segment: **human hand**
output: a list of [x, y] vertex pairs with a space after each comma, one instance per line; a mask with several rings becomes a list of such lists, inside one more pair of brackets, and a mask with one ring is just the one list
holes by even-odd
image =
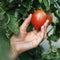
[[29, 24], [31, 20], [32, 15], [31, 13], [28, 17], [27, 19], [26, 17], [26, 19], [20, 27], [20, 34], [18, 35], [13, 35], [10, 40], [11, 42], [12, 51], [15, 56], [15, 57], [19, 54], [33, 48], [36, 48], [46, 36], [46, 35], [47, 31], [46, 33], [47, 29], [47, 28], [49, 20], [47, 20], [43, 26], [42, 26], [40, 31], [34, 30], [30, 32], [27, 32], [26, 30], [29, 25]]

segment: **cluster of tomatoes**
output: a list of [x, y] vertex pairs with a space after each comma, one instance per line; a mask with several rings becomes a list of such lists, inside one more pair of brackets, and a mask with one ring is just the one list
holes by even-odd
[[45, 23], [47, 19], [49, 20], [49, 24], [51, 24], [52, 20], [52, 15], [50, 13], [46, 12], [46, 13], [42, 10], [36, 10], [32, 15], [31, 21], [32, 25], [37, 29], [35, 30], [39, 30], [44, 23]]

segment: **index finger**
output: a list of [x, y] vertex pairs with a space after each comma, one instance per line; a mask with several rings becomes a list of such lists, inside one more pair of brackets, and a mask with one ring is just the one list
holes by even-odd
[[20, 29], [24, 30], [25, 32], [31, 20], [32, 15], [31, 13], [28, 17], [28, 19], [27, 17], [21, 26]]

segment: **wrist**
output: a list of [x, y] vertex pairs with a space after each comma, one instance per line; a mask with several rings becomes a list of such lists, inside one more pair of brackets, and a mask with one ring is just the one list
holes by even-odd
[[12, 60], [16, 60], [16, 59], [18, 55], [18, 53], [15, 48], [12, 48], [11, 51], [11, 56]]
[[16, 58], [19, 57], [17, 56], [23, 52], [20, 50], [22, 48], [17, 49], [18, 45], [17, 47], [17, 43], [15, 46], [11, 48], [11, 56], [12, 60], [16, 60]]

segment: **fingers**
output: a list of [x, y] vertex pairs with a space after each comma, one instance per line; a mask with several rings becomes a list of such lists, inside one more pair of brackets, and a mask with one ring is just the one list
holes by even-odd
[[37, 44], [37, 45], [43, 40], [45, 32], [45, 29], [43, 25], [41, 28], [41, 30], [37, 35], [37, 40], [36, 38]]
[[33, 41], [35, 42], [33, 43], [37, 43], [35, 45], [35, 47], [39, 45], [42, 41], [45, 37], [46, 38], [47, 27], [48, 25], [49, 20], [48, 19], [42, 27], [41, 26], [41, 30], [37, 35], [37, 39]]
[[31, 14], [28, 16], [28, 19], [27, 17], [21, 26], [20, 29], [22, 31], [26, 31], [27, 28], [31, 20], [32, 14]]
[[35, 30], [31, 31], [36, 35], [38, 32]]
[[49, 21], [48, 19], [41, 28], [41, 30], [38, 34], [38, 35], [41, 34], [42, 31], [44, 34], [43, 36], [45, 40], [45, 38], [47, 33], [47, 28]]
[[49, 20], [46, 20], [46, 21], [43, 26], [47, 27], [48, 26]]
[[44, 26], [42, 26], [41, 30], [42, 31], [38, 33], [35, 39], [30, 42], [30, 48], [36, 48], [42, 40], [44, 35]]
[[47, 28], [49, 21], [48, 19], [43, 26], [44, 26], [45, 31], [44, 36], [44, 40], [46, 38], [47, 32]]

